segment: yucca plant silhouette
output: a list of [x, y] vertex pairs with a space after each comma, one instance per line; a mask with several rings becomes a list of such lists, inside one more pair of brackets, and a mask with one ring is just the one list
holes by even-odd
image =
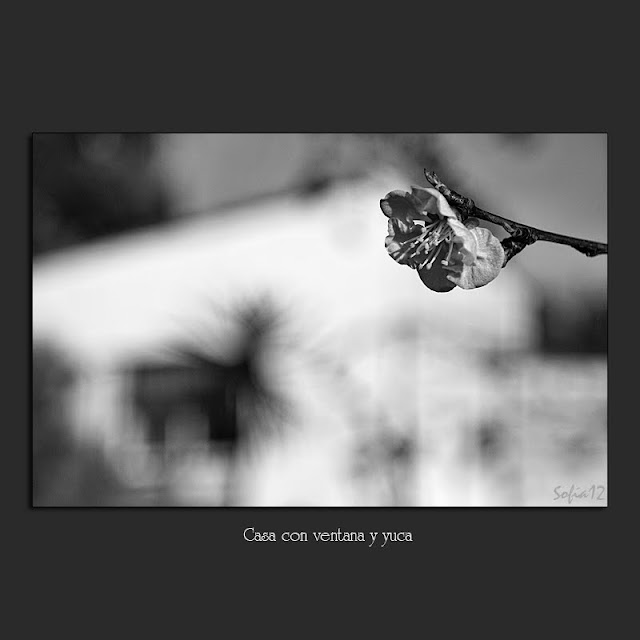
[[[226, 455], [226, 477], [222, 494], [222, 505], [236, 504], [238, 498], [240, 453], [247, 450], [253, 438], [268, 438], [279, 433], [288, 415], [290, 407], [282, 391], [268, 382], [269, 357], [265, 349], [284, 321], [283, 314], [271, 299], [264, 297], [259, 299], [238, 301], [225, 310], [215, 303], [208, 303], [204, 321], [198, 325], [193, 319], [187, 326], [191, 334], [176, 340], [163, 350], [171, 363], [184, 371], [197, 372], [183, 393], [182, 402], [186, 397], [201, 407], [208, 417], [209, 444]], [[227, 335], [224, 330], [214, 329], [212, 320], [222, 316], [232, 335]], [[220, 345], [226, 345], [225, 354], [221, 355]]]

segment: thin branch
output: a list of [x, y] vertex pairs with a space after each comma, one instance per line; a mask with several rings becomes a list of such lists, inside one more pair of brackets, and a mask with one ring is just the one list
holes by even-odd
[[475, 205], [474, 201], [453, 191], [442, 182], [434, 172], [428, 172], [425, 168], [424, 173], [427, 180], [455, 206], [459, 209], [464, 217], [472, 216], [501, 226], [511, 235], [503, 240], [502, 244], [505, 250], [505, 263], [527, 246], [537, 241], [551, 242], [570, 246], [589, 257], [608, 253], [608, 244], [567, 236], [543, 230], [510, 220], [479, 208]]

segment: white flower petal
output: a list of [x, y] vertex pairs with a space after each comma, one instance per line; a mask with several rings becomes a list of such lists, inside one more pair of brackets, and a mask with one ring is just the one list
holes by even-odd
[[452, 241], [456, 244], [456, 248], [462, 258], [462, 262], [466, 265], [470, 265], [475, 262], [478, 250], [478, 243], [476, 235], [474, 233], [475, 230], [469, 229], [457, 219], [448, 219], [448, 223], [450, 227], [454, 232], [454, 236]]
[[486, 228], [479, 227], [467, 231], [475, 237], [476, 245], [476, 256], [473, 263], [464, 265], [461, 272], [449, 275], [448, 279], [463, 289], [474, 289], [486, 285], [498, 276], [504, 263], [504, 250], [499, 240]]

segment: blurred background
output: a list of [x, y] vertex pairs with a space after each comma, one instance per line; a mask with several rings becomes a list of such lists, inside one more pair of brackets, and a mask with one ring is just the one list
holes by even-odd
[[[565, 492], [589, 490], [589, 497], [573, 498], [571, 506], [604, 506], [607, 502], [607, 256], [588, 258], [569, 247], [539, 242], [514, 258], [496, 280], [481, 289], [440, 294], [427, 290], [413, 271], [396, 263], [385, 252], [387, 221], [378, 204], [388, 191], [426, 185], [422, 169], [435, 170], [447, 184], [498, 215], [563, 234], [607, 242], [607, 140], [605, 134], [34, 134], [33, 145], [33, 505], [38, 506], [568, 506]], [[502, 239], [504, 230], [487, 224]]]

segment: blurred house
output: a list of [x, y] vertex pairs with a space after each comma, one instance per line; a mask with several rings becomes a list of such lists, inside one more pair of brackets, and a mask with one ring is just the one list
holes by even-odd
[[[592, 397], [588, 434], [576, 421], [561, 389], [584, 368], [585, 361], [565, 358], [559, 372], [533, 352], [538, 339], [538, 291], [514, 263], [483, 289], [437, 294], [425, 288], [414, 272], [393, 262], [385, 252], [386, 221], [378, 202], [389, 190], [409, 187], [402, 175], [387, 170], [344, 181], [334, 181], [309, 195], [290, 191], [225, 207], [208, 216], [186, 217], [173, 224], [41, 258], [33, 264], [33, 337], [46, 337], [63, 346], [81, 364], [82, 380], [73, 399], [73, 434], [103, 452], [131, 491], [122, 499], [125, 504], [362, 505], [552, 504], [553, 487], [572, 477], [563, 457], [554, 468], [550, 448], [582, 447], [590, 456], [581, 478], [605, 481], [606, 361], [597, 357], [588, 364], [590, 375], [570, 402]], [[535, 431], [555, 419], [569, 440], [555, 443]], [[530, 410], [539, 386], [556, 399], [542, 407], [556, 417]], [[269, 319], [258, 326], [246, 322], [247, 310], [264, 309]]]

